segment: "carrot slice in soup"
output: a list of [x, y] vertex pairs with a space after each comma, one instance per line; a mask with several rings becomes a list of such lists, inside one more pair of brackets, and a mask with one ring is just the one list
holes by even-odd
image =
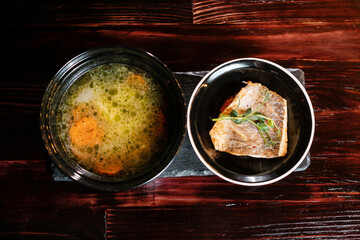
[[103, 134], [97, 123], [93, 118], [85, 117], [79, 120], [74, 122], [74, 123], [70, 129], [69, 134], [70, 134], [70, 138], [73, 144], [79, 147], [82, 147], [87, 146], [92, 147], [99, 143], [101, 140]]
[[114, 175], [118, 173], [122, 170], [122, 166], [121, 163], [117, 162], [109, 162], [104, 161], [97, 163], [97, 164], [95, 168], [96, 171], [101, 174]]
[[165, 116], [163, 112], [164, 111], [159, 110], [159, 112], [156, 117], [158, 118], [156, 118], [157, 124], [157, 131], [159, 135], [160, 136], [164, 136], [165, 131], [166, 129], [166, 125], [165, 127], [166, 121]]
[[140, 75], [134, 74], [130, 74], [132, 75], [128, 76], [126, 80], [131, 87], [135, 87], [135, 88], [144, 90], [148, 88], [148, 85], [144, 78]]

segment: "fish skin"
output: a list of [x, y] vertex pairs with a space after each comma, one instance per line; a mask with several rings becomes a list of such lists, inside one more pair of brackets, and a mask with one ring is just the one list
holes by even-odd
[[229, 120], [216, 121], [209, 133], [212, 141], [216, 150], [240, 156], [249, 156], [257, 158], [273, 158], [285, 156], [287, 152], [287, 143], [288, 139], [287, 134], [287, 101], [275, 92], [270, 90], [259, 83], [253, 83], [249, 81], [246, 86], [239, 91], [231, 102], [220, 115], [229, 115], [235, 108], [241, 116], [249, 107], [254, 111], [265, 99], [265, 92], [269, 90], [269, 99], [256, 111], [274, 120], [276, 124], [279, 128], [281, 133], [281, 137], [277, 139], [277, 130], [275, 129], [269, 128], [268, 132], [272, 140], [278, 139], [275, 145], [271, 147], [267, 147], [257, 127], [248, 122], [237, 124]]

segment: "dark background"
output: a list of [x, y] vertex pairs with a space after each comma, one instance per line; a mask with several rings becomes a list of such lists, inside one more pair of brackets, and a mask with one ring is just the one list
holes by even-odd
[[[0, 11], [0, 44], [0, 239], [251, 239], [360, 239], [360, 30], [360, 2], [356, 0], [297, 0], [267, 0], [217, 1], [213, 0], [155, 1], [14, 1], [3, 2]], [[41, 98], [49, 81], [61, 66], [74, 56], [88, 49], [109, 44], [125, 44], [151, 52], [166, 64], [173, 71], [209, 70], [226, 61], [242, 57], [255, 57], [267, 59], [288, 68], [300, 68], [305, 72], [306, 88], [314, 106], [316, 121], [315, 137], [311, 151], [311, 165], [306, 171], [294, 173], [277, 183], [260, 187], [244, 187], [231, 184], [215, 176], [202, 176], [159, 178], [143, 186], [126, 192], [104, 193], [85, 188], [73, 182], [54, 182], [47, 165], [49, 158], [41, 140], [38, 121]]]

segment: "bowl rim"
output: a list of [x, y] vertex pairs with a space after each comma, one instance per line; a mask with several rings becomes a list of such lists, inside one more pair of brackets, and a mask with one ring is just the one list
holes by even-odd
[[[297, 78], [286, 69], [278, 64], [268, 60], [257, 58], [248, 57], [246, 58], [239, 58], [228, 61], [219, 65], [206, 74], [200, 81], [197, 85], [192, 94], [190, 100], [188, 104], [187, 115], [187, 130], [191, 144], [197, 156], [204, 165], [211, 171], [219, 177], [229, 182], [240, 185], [247, 186], [258, 186], [267, 185], [278, 181], [284, 178], [293, 172], [305, 159], [309, 151], [313, 141], [315, 129], [315, 119], [313, 107], [310, 98], [307, 93], [305, 88]], [[236, 62], [240, 62], [242, 61], [257, 61], [265, 63], [272, 65], [287, 74], [298, 86], [301, 90], [305, 97], [308, 105], [310, 109], [311, 123], [311, 133], [309, 141], [305, 150], [303, 154], [297, 163], [285, 173], [275, 178], [260, 182], [248, 182], [238, 181], [227, 177], [221, 174], [206, 161], [198, 150], [193, 138], [193, 137], [190, 119], [191, 111], [195, 97], [197, 96], [199, 89], [208, 78], [210, 76], [215, 72], [227, 65]]]
[[[172, 162], [174, 158], [178, 153], [184, 141], [186, 130], [186, 102], [183, 90], [175, 74], [169, 69], [167, 65], [158, 58], [149, 52], [141, 49], [125, 45], [107, 45], [89, 49], [80, 53], [73, 57], [64, 64], [60, 68], [49, 82], [42, 97], [40, 108], [40, 115], [39, 119], [40, 131], [44, 145], [53, 163], [66, 175], [76, 182], [84, 186], [103, 191], [113, 192], [129, 190], [146, 184], [154, 180], [166, 170]], [[172, 81], [177, 90], [180, 101], [181, 108], [179, 110], [184, 114], [179, 123], [182, 127], [179, 131], [176, 141], [177, 144], [171, 152], [171, 158], [167, 156], [163, 166], [155, 169], [152, 174], [150, 171], [148, 174], [149, 178], [137, 183], [132, 184], [127, 179], [124, 183], [118, 182], [103, 182], [91, 179], [83, 175], [74, 169], [70, 170], [70, 165], [64, 161], [59, 159], [59, 156], [53, 148], [58, 148], [54, 142], [52, 137], [48, 137], [47, 129], [50, 125], [48, 116], [46, 116], [48, 112], [48, 105], [52, 103], [49, 98], [56, 82], [63, 77], [64, 74], [70, 71], [75, 71], [71, 68], [78, 63], [91, 60], [91, 55], [102, 54], [107, 54], [114, 50], [129, 51], [133, 51], [140, 56], [147, 57], [160, 66], [167, 75], [171, 77], [170, 81]]]

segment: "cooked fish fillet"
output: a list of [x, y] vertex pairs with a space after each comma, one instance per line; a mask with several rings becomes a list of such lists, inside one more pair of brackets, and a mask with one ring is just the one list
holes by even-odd
[[287, 104], [286, 100], [275, 92], [258, 83], [247, 82], [247, 85], [235, 96], [233, 100], [221, 113], [221, 115], [229, 115], [233, 110], [237, 110], [239, 114], [243, 114], [250, 107], [253, 111], [264, 102], [266, 91], [269, 91], [269, 98], [257, 111], [264, 115], [266, 117], [273, 119], [280, 130], [282, 136], [278, 137], [278, 131], [275, 129], [269, 128], [268, 132], [272, 140], [277, 140], [274, 146], [266, 146], [260, 132], [256, 126], [248, 122], [237, 124], [230, 120], [224, 120], [216, 121], [213, 127], [210, 131], [210, 136], [216, 150], [221, 151], [240, 156], [249, 156], [259, 158], [272, 158], [284, 156], [287, 152]]

